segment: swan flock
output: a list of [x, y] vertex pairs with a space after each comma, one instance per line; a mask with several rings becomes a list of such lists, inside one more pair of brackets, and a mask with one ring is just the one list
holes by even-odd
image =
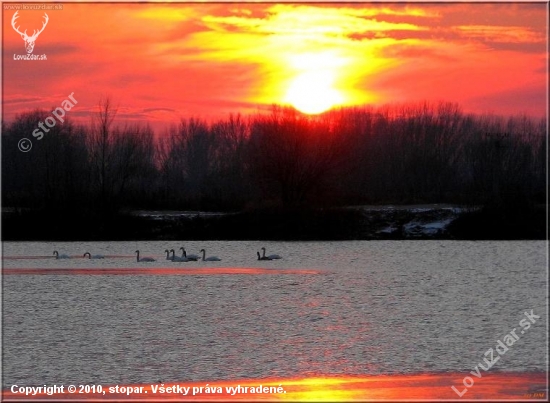
[[[165, 249], [164, 251], [166, 260], [174, 262], [192, 262], [201, 261], [206, 262], [221, 261], [222, 259], [216, 256], [206, 256], [206, 250], [201, 248], [200, 253], [202, 255], [190, 254], [188, 255], [184, 247], [180, 247], [181, 256], [177, 256], [175, 253], [175, 249]], [[267, 261], [281, 259], [283, 258], [281, 256], [276, 254], [266, 255], [266, 248], [262, 247], [263, 254], [261, 255], [259, 251], [256, 252], [257, 260], [262, 261]], [[155, 262], [156, 258], [145, 256], [140, 258], [140, 251], [139, 249], [134, 252], [136, 255], [136, 262]], [[85, 252], [82, 256], [82, 258], [93, 259], [105, 259], [107, 256], [98, 254], [93, 255], [89, 252]], [[61, 254], [56, 250], [52, 252], [55, 259], [70, 259], [77, 256], [70, 256], [65, 254]]]

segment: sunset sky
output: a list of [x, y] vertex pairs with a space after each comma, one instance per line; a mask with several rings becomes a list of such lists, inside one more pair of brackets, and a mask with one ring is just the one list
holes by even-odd
[[[16, 9], [7, 9], [3, 3], [3, 111], [5, 120], [11, 121], [17, 113], [36, 108], [54, 109], [72, 92], [79, 103], [67, 114], [85, 124], [102, 96], [110, 96], [119, 108], [118, 119], [127, 122], [149, 122], [157, 130], [192, 115], [209, 120], [226, 117], [231, 113], [256, 112], [274, 103], [292, 105], [306, 112], [319, 112], [334, 106], [399, 103], [425, 100], [458, 102], [466, 112], [507, 114], [526, 113], [535, 116], [545, 116], [547, 83], [546, 4], [463, 4], [459, 3], [385, 4], [250, 4], [85, 4], [65, 3], [62, 10], [47, 10], [49, 23], [37, 39], [33, 55], [48, 55], [45, 61], [14, 60], [14, 55], [26, 54], [24, 42], [10, 24]], [[44, 10], [20, 10], [17, 25], [29, 34], [42, 26]]]

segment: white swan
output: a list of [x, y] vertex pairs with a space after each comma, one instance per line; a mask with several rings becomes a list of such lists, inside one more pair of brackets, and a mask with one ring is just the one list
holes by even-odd
[[267, 258], [270, 260], [282, 259], [280, 255], [274, 254], [266, 256], [266, 248], [264, 247], [260, 248], [263, 250], [263, 254], [262, 258], [268, 257]]
[[71, 257], [65, 254], [63, 254], [59, 255], [58, 251], [54, 251], [53, 254], [56, 258], [57, 259], [68, 259]]
[[273, 260], [268, 257], [261, 257], [259, 252], [257, 252], [258, 260]]
[[188, 259], [190, 261], [196, 261], [200, 259], [200, 256], [193, 254], [187, 254], [184, 247], [181, 247], [180, 249], [182, 252], [182, 257], [184, 257]]
[[221, 259], [216, 256], [212, 256], [207, 258], [205, 258], [205, 249], [201, 249], [200, 251], [202, 254], [202, 261], [221, 261]]
[[175, 253], [174, 249], [171, 249], [170, 251], [172, 254], [171, 260], [174, 262], [187, 262], [190, 261], [186, 258], [185, 257], [181, 257], [175, 256]]
[[85, 252], [83, 256], [83, 257], [87, 257], [85, 256], [88, 255], [88, 258], [91, 259], [103, 259], [106, 257], [102, 255], [92, 255], [88, 252]]
[[150, 257], [144, 257], [140, 259], [140, 254], [139, 250], [136, 250], [135, 252], [137, 255], [137, 262], [152, 262], [156, 261], [156, 260]]

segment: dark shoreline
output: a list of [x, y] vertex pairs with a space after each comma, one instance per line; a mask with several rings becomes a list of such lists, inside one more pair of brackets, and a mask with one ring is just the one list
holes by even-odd
[[227, 214], [197, 213], [190, 212], [179, 214], [164, 212], [153, 214], [119, 213], [104, 220], [80, 214], [69, 214], [54, 216], [32, 211], [2, 213], [2, 241], [110, 241], [133, 240], [233, 240], [309, 241], [372, 240], [546, 240], [546, 208], [542, 206], [529, 210], [521, 210], [512, 213], [492, 210], [485, 208], [469, 208], [440, 205], [425, 206], [399, 206], [357, 207], [284, 211], [278, 210], [258, 210]]

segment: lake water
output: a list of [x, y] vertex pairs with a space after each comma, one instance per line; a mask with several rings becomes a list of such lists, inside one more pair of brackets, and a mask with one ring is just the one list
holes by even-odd
[[[54, 384], [137, 384], [179, 381], [285, 378], [347, 374], [364, 375], [469, 372], [483, 359], [485, 352], [515, 328], [520, 337], [490, 371], [546, 371], [547, 243], [535, 241], [493, 242], [427, 241], [285, 242], [154, 242], [96, 242], [84, 243], [8, 242], [3, 244], [3, 389], [15, 384], [33, 385]], [[164, 260], [163, 250], [184, 246], [190, 254], [206, 247], [207, 255], [218, 255], [222, 262], [175, 263]], [[276, 261], [257, 261], [255, 252], [263, 246], [284, 258]], [[519, 323], [531, 309], [540, 318], [522, 335]], [[133, 252], [138, 248], [143, 256], [155, 256], [157, 263], [137, 263]], [[112, 256], [101, 260], [82, 259], [84, 251]], [[53, 249], [75, 257], [63, 260], [51, 258]]]

